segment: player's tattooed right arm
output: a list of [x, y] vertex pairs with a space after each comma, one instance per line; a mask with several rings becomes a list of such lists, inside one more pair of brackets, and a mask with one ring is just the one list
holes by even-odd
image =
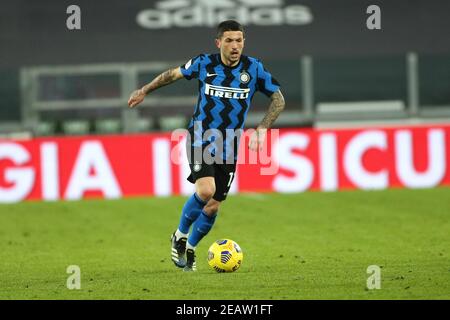
[[151, 82], [143, 87], [142, 89], [145, 94], [147, 94], [161, 87], [165, 86], [174, 82], [177, 80], [181, 79], [183, 76], [181, 72], [180, 67], [176, 67], [168, 70], [159, 75]]
[[159, 88], [167, 85], [174, 82], [179, 79], [183, 77], [179, 66], [178, 68], [173, 68], [166, 71], [159, 75], [148, 84], [144, 86], [140, 89], [134, 91], [131, 95], [128, 101], [129, 108], [132, 108], [142, 102], [147, 94]]

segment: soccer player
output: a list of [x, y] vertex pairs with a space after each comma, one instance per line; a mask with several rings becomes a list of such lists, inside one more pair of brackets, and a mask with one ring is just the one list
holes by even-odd
[[[216, 54], [201, 54], [190, 60], [184, 65], [165, 71], [148, 84], [133, 92], [128, 102], [129, 107], [133, 108], [144, 100], [145, 96], [157, 89], [183, 78], [190, 80], [197, 79], [199, 84], [198, 102], [188, 128], [187, 151], [191, 173], [187, 180], [195, 184], [195, 192], [186, 202], [182, 210], [179, 225], [171, 238], [171, 257], [175, 265], [185, 271], [196, 271], [195, 249], [200, 241], [211, 229], [216, 219], [221, 202], [225, 200], [235, 173], [237, 157], [237, 144], [234, 137], [230, 139], [227, 135], [230, 131], [243, 129], [245, 120], [252, 98], [256, 91], [260, 91], [271, 99], [269, 109], [251, 137], [249, 143], [250, 150], [255, 151], [260, 150], [265, 140], [266, 132], [272, 125], [285, 106], [284, 98], [280, 90], [280, 85], [264, 67], [260, 60], [242, 54], [245, 40], [244, 27], [235, 20], [226, 20], [218, 25], [215, 43], [220, 52]], [[222, 140], [215, 134], [204, 134], [209, 130], [222, 135]], [[192, 232], [188, 234], [192, 224]], [[211, 155], [208, 159], [204, 155]]]

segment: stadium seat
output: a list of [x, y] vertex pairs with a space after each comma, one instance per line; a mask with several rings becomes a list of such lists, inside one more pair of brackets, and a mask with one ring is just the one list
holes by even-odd
[[90, 129], [89, 131], [90, 124], [89, 126], [89, 121], [85, 120], [76, 120], [72, 121], [65, 121], [63, 124], [63, 132], [68, 135], [74, 135], [89, 134]]

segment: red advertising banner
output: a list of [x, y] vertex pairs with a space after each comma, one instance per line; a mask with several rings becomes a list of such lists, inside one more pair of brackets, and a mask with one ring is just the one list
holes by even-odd
[[[334, 130], [300, 129], [272, 130], [267, 138], [267, 146], [259, 153], [248, 150], [246, 142], [241, 140], [238, 169], [230, 192], [301, 192], [309, 190], [328, 191], [347, 189], [384, 189], [393, 187], [426, 188], [442, 185], [450, 185], [450, 125], [432, 126], [408, 126], [402, 127]], [[116, 198], [131, 196], [164, 196], [193, 193], [193, 185], [186, 180], [189, 173], [185, 151], [185, 140], [170, 133], [152, 134], [50, 138], [39, 138], [28, 140], [0, 140], [0, 202], [16, 202], [29, 199], [46, 200], [72, 200], [93, 197]]]

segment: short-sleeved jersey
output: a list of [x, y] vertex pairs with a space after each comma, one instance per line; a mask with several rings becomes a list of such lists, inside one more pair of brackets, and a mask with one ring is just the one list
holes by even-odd
[[[200, 124], [200, 132], [196, 129], [195, 136], [199, 136], [209, 129], [216, 129], [225, 134], [226, 129], [242, 129], [253, 97], [256, 91], [260, 91], [269, 97], [280, 88], [278, 81], [265, 69], [261, 61], [252, 57], [242, 55], [239, 63], [233, 67], [226, 66], [221, 60], [220, 54], [200, 54], [180, 67], [183, 76], [188, 80], [197, 79], [199, 83], [198, 101], [188, 129], [193, 132], [195, 123], [197, 128]], [[203, 146], [209, 142], [203, 140], [202, 142]], [[196, 144], [198, 144], [197, 138], [195, 138]]]

